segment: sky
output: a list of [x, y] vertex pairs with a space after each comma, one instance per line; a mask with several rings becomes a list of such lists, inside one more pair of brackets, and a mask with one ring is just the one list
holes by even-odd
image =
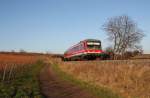
[[137, 23], [139, 28], [142, 29], [145, 34], [145, 36], [142, 41], [141, 44], [143, 47], [145, 53], [150, 53], [150, 44], [149, 46], [150, 38], [150, 12], [149, 14], [150, 6], [150, 0], [0, 0], [0, 51], [9, 51], [13, 50], [18, 51], [21, 49], [31, 52], [45, 52], [58, 53], [62, 53], [71, 46], [77, 43], [82, 40], [89, 38], [102, 40], [102, 48], [104, 49], [111, 44], [107, 39], [106, 32], [102, 29], [102, 25], [110, 18], [115, 16], [126, 15], [130, 17]]

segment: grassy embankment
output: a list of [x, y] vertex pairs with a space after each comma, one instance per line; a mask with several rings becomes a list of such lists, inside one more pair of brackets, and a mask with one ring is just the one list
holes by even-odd
[[17, 72], [17, 73], [14, 80], [8, 81], [0, 82], [0, 98], [43, 98], [42, 94], [40, 92], [39, 82], [38, 79], [38, 75], [43, 65], [43, 62], [42, 61], [38, 61], [37, 63], [30, 65], [29, 66], [29, 67]]
[[72, 83], [90, 92], [94, 95], [100, 98], [124, 98], [119, 95], [115, 93], [107, 88], [98, 86], [90, 83], [88, 82], [83, 81], [82, 79], [78, 79], [76, 78], [72, 75], [65, 73], [67, 72], [61, 71], [63, 70], [59, 67], [59, 63], [57, 63], [57, 60], [53, 60], [55, 61], [51, 61], [51, 64], [53, 68], [61, 78], [65, 81], [71, 82]]
[[68, 62], [63, 62], [59, 61], [58, 63], [60, 69], [68, 74], [69, 74], [78, 79], [84, 81], [101, 87], [105, 87], [110, 89], [120, 94], [126, 98], [150, 98], [150, 60], [148, 59], [143, 59], [141, 60], [120, 60], [96, 61], [92, 61]]

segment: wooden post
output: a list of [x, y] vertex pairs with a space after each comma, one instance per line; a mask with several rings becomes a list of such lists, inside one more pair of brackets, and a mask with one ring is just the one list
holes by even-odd
[[8, 65], [6, 63], [4, 70], [3, 77], [2, 81], [6, 80], [5, 79], [7, 67]]

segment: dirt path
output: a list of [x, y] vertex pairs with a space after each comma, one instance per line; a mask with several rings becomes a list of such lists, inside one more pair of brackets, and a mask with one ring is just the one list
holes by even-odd
[[98, 98], [96, 97], [95, 97], [88, 92], [72, 84], [67, 82], [60, 79], [52, 69], [51, 66], [47, 66], [49, 65], [45, 66], [41, 71], [40, 76], [40, 81], [42, 93], [48, 98]]

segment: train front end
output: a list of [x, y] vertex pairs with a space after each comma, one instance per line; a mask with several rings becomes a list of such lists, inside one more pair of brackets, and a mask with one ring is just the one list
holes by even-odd
[[84, 58], [90, 60], [101, 59], [105, 60], [103, 59], [108, 59], [109, 57], [109, 55], [105, 53], [102, 49], [101, 45], [101, 41], [99, 40], [91, 39], [89, 39], [84, 42], [85, 44], [85, 49]]

